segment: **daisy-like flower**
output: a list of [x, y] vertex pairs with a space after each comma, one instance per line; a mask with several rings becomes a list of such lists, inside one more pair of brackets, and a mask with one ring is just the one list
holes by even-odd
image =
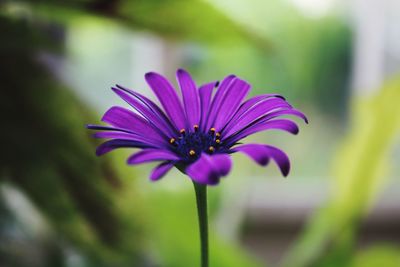
[[101, 130], [93, 135], [98, 138], [110, 139], [99, 146], [96, 151], [97, 155], [102, 155], [117, 148], [139, 148], [140, 150], [129, 157], [127, 163], [131, 165], [150, 162], [162, 162], [151, 171], [150, 179], [154, 181], [160, 179], [174, 166], [186, 174], [196, 183], [206, 185], [215, 185], [219, 183], [221, 177], [226, 176], [230, 171], [232, 165], [230, 154], [238, 152], [243, 153], [262, 166], [267, 165], [271, 159], [276, 163], [284, 176], [288, 175], [290, 168], [290, 163], [286, 154], [278, 148], [265, 144], [239, 144], [240, 140], [250, 135], [263, 131], [275, 129], [297, 134], [299, 130], [297, 125], [292, 121], [280, 116], [289, 115], [300, 117], [307, 123], [306, 117], [299, 111], [293, 108], [282, 96], [275, 94], [264, 94], [244, 100], [250, 91], [250, 84], [234, 75], [229, 75], [220, 82], [211, 82], [198, 87], [187, 71], [180, 69], [176, 74], [178, 83], [181, 90], [182, 99], [168, 80], [159, 74], [152, 72], [146, 74], [145, 79], [161, 104], [162, 108], [146, 97], [134, 91], [118, 85], [111, 89], [132, 107], [134, 111], [118, 106], [111, 107], [104, 115], [102, 121], [110, 126], [88, 125], [88, 129]]

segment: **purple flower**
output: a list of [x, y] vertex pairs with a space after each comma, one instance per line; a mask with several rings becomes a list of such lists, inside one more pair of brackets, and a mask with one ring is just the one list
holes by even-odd
[[299, 130], [295, 122], [280, 117], [284, 115], [293, 115], [301, 118], [307, 122], [306, 117], [299, 111], [293, 108], [282, 96], [274, 94], [265, 94], [245, 99], [250, 90], [250, 84], [234, 75], [227, 76], [221, 83], [213, 82], [202, 85], [198, 88], [188, 72], [180, 69], [177, 73], [177, 78], [182, 94], [182, 100], [178, 95], [169, 81], [159, 74], [152, 72], [146, 74], [145, 79], [161, 103], [162, 109], [152, 101], [138, 93], [118, 85], [111, 89], [130, 105], [135, 111], [116, 106], [110, 108], [104, 115], [102, 121], [111, 126], [88, 125], [88, 129], [101, 130], [93, 135], [98, 138], [110, 139], [99, 146], [96, 151], [97, 155], [102, 155], [117, 148], [140, 148], [139, 152], [132, 154], [126, 162], [131, 165], [157, 161], [162, 163], [153, 169], [149, 179], [154, 181], [160, 179], [174, 166], [186, 174], [194, 181], [201, 184], [214, 185], [219, 183], [220, 178], [228, 174], [232, 166], [230, 154], [237, 152], [243, 153], [264, 167], [271, 159], [275, 161], [284, 176], [288, 175], [290, 168], [290, 163], [286, 154], [278, 148], [263, 144], [239, 144], [240, 140], [257, 132], [274, 129], [286, 131], [296, 135]]

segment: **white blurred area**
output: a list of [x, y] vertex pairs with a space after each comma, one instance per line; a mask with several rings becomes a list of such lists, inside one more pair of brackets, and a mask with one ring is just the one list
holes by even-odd
[[381, 87], [382, 83], [389, 75], [397, 73], [400, 68], [400, 1], [396, 0], [354, 0], [350, 1], [340, 0], [287, 0], [302, 12], [306, 16], [317, 18], [328, 15], [333, 12], [345, 14], [347, 18], [352, 26], [354, 34], [354, 49], [353, 78], [352, 85], [356, 94], [367, 94]]
[[354, 43], [353, 85], [356, 95], [369, 95], [379, 88], [387, 77], [399, 71], [400, 67], [400, 1], [394, 0], [383, 0], [379, 1], [373, 0], [354, 0], [351, 6], [353, 25], [355, 38]]
[[334, 6], [334, 5], [336, 1], [334, 0], [289, 0], [293, 5], [301, 11], [304, 15], [317, 18], [329, 14]]
[[[129, 30], [108, 21], [103, 21], [99, 23], [94, 23], [89, 19], [70, 26], [66, 41], [67, 57], [63, 62], [63, 69], [60, 73], [64, 75], [63, 79], [80, 95], [91, 105], [100, 112], [103, 112], [118, 101], [110, 89], [114, 84], [119, 84], [135, 90], [148, 95], [149, 90], [144, 80], [144, 74], [150, 70], [164, 73], [169, 67], [166, 62], [172, 62], [168, 56], [168, 48], [166, 42], [157, 36], [146, 33], [133, 33]], [[89, 38], [96, 38], [96, 46], [93, 48], [93, 43]]]

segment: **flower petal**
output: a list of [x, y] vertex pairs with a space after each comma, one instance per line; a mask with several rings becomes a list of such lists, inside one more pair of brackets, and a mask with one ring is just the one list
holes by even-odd
[[232, 163], [229, 154], [220, 154], [210, 155], [203, 153], [198, 160], [193, 163], [186, 168], [186, 174], [190, 176], [192, 180], [198, 183], [203, 184], [214, 185], [218, 184], [221, 177], [225, 176], [229, 173]]
[[262, 166], [266, 166], [269, 162], [270, 160], [270, 156], [267, 152], [266, 154], [267, 150], [264, 145], [252, 144], [245, 144], [247, 145], [242, 145], [235, 148], [231, 150], [234, 152], [242, 152]]
[[141, 136], [132, 133], [128, 133], [115, 131], [107, 131], [103, 132], [98, 132], [92, 135], [96, 138], [114, 139], [127, 140], [131, 140], [141, 142], [148, 145], [150, 147], [164, 147], [161, 143], [153, 142], [149, 142], [148, 139], [144, 138]]
[[91, 124], [87, 124], [86, 127], [87, 128], [93, 130], [98, 130], [111, 131], [115, 131], [129, 133], [133, 133], [133, 132], [127, 129], [119, 128], [110, 126], [96, 125]]
[[113, 126], [128, 130], [147, 139], [149, 142], [154, 141], [160, 143], [160, 142], [167, 143], [166, 139], [161, 136], [159, 132], [157, 132], [154, 128], [149, 125], [148, 121], [136, 114], [131, 111], [121, 107], [114, 106], [109, 109], [103, 116], [102, 121], [112, 125]]
[[174, 167], [174, 163], [168, 162], [163, 162], [153, 169], [149, 177], [151, 181], [156, 181], [160, 179], [173, 167]]
[[303, 113], [296, 109], [292, 108], [288, 109], [277, 110], [272, 112], [271, 112], [261, 117], [256, 121], [262, 121], [264, 122], [280, 116], [289, 115], [295, 116], [302, 119], [304, 122], [308, 124], [309, 122], [307, 118]]
[[177, 129], [181, 129], [186, 128], [186, 121], [184, 111], [182, 107], [181, 102], [176, 92], [173, 87], [167, 79], [160, 75], [154, 72], [150, 72], [145, 75], [145, 79], [159, 100], [172, 122], [177, 128]]
[[164, 147], [166, 146], [162, 142], [151, 140], [126, 129], [112, 127], [110, 126], [94, 125], [88, 124], [90, 125], [86, 125], [87, 128], [93, 130], [104, 130], [104, 132], [98, 132], [94, 134], [93, 133], [93, 137], [98, 138], [109, 138], [125, 140], [131, 140], [141, 142], [148, 145], [150, 147]]
[[[228, 139], [230, 140], [235, 139], [236, 141], [239, 140], [236, 136], [241, 135], [243, 139], [244, 137], [259, 131], [269, 129], [266, 125], [273, 119], [280, 116], [287, 115], [292, 115], [303, 119], [307, 124], [308, 121], [304, 114], [297, 110], [292, 108], [288, 109], [284, 109], [270, 112], [247, 124], [243, 124], [241, 129], [237, 130], [235, 132], [229, 131], [229, 134], [226, 134], [222, 137], [226, 140]], [[290, 127], [285, 126], [281, 129], [297, 135], [298, 129], [297, 125], [289, 126]], [[273, 127], [271, 129], [279, 129], [274, 127]], [[274, 121], [280, 121], [282, 120], [272, 120]], [[242, 132], [246, 132], [246, 134], [242, 134]], [[264, 125], [267, 128], [263, 129]]]
[[155, 161], [175, 160], [179, 160], [179, 158], [177, 155], [170, 151], [166, 150], [155, 149], [149, 148], [150, 149], [145, 149], [134, 154], [129, 157], [127, 161], [128, 164], [136, 164]]
[[210, 157], [216, 167], [221, 176], [225, 176], [228, 175], [232, 166], [232, 163], [231, 158], [229, 154], [216, 154]]
[[223, 139], [223, 143], [227, 146], [232, 145], [241, 139], [242, 139], [252, 134], [262, 131], [274, 129], [286, 131], [293, 134], [297, 134], [299, 131], [297, 124], [289, 120], [285, 119], [282, 119], [278, 120], [273, 120], [264, 122], [257, 124], [251, 125], [248, 127], [240, 131], [224, 140]]
[[219, 86], [213, 99], [207, 117], [207, 121], [205, 125], [205, 129], [208, 129], [212, 127], [216, 117], [217, 116], [219, 107], [231, 83], [236, 78], [234, 75], [230, 75], [224, 78], [224, 79]]
[[199, 93], [195, 84], [189, 73], [182, 69], [179, 69], [176, 74], [179, 85], [181, 89], [186, 116], [189, 123], [189, 127], [199, 124], [200, 120], [200, 104]]
[[281, 150], [275, 147], [267, 145], [255, 144], [245, 144], [232, 149], [232, 152], [241, 152], [245, 154], [254, 160], [259, 164], [266, 167], [271, 157], [275, 161], [281, 171], [282, 175], [286, 177], [289, 173], [290, 169], [290, 163], [289, 159], [285, 153]]
[[145, 143], [137, 141], [129, 140], [115, 139], [104, 142], [99, 146], [98, 146], [96, 150], [96, 156], [100, 156], [113, 150], [117, 148], [147, 148], [151, 147], [151, 146]]
[[240, 105], [243, 100], [247, 95], [250, 89], [250, 84], [249, 84], [243, 80], [239, 79], [235, 79], [231, 84], [225, 94], [217, 110], [218, 116], [216, 117], [212, 127], [216, 128], [217, 131], [221, 131], [226, 124], [232, 116], [238, 109]]
[[133, 95], [128, 91], [118, 88], [113, 87], [112, 90], [120, 97], [125, 101], [137, 111], [145, 118], [146, 118], [151, 125], [159, 132], [164, 135], [167, 134], [167, 137], [174, 136], [174, 129], [164, 114], [158, 114], [154, 110], [144, 103], [134, 95]]
[[255, 104], [251, 107], [238, 118], [230, 122], [226, 127], [226, 130], [221, 134], [228, 136], [232, 134], [246, 126], [260, 117], [274, 110], [284, 108], [291, 108], [291, 106], [285, 101], [280, 98], [268, 98], [263, 100], [262, 100]]
[[217, 86], [218, 82], [213, 82], [201, 86], [199, 89], [199, 93], [201, 109], [201, 115], [200, 130], [205, 131], [210, 104], [213, 89]]
[[151, 110], [158, 116], [166, 122], [171, 129], [176, 131], [176, 130], [169, 119], [158, 105], [154, 103], [154, 102], [143, 95], [140, 94], [134, 91], [119, 85], [115, 85], [120, 89], [123, 90], [129, 94], [136, 98], [145, 105]]
[[[233, 116], [230, 121], [225, 127], [224, 125], [224, 129], [229, 129], [232, 124], [233, 126], [238, 118], [239, 118], [245, 113], [254, 105], [266, 99], [273, 98], [279, 98], [284, 100], [286, 99], [282, 96], [277, 94], [265, 94], [261, 95], [255, 96], [243, 102], [237, 111]], [[223, 130], [220, 132], [222, 133], [225, 131]]]

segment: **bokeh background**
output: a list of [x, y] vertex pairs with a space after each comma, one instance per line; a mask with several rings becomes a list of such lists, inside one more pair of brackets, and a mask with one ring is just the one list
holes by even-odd
[[272, 132], [258, 134], [250, 139], [273, 144], [285, 150], [293, 162], [289, 178], [283, 179], [274, 165], [262, 169], [243, 156], [235, 155], [233, 173], [218, 186], [210, 188], [211, 267], [277, 266], [288, 267], [392, 267], [400, 266], [400, 141], [400, 2], [396, 0], [142, 0], [5, 1], [0, 0], [0, 103], [1, 107], [0, 200], [0, 267], [7, 267], [177, 267], [198, 266], [199, 248], [194, 194], [191, 181], [176, 170], [155, 184], [148, 181], [149, 165], [129, 167], [124, 163], [131, 150], [118, 150], [98, 159], [94, 154], [97, 143], [83, 126], [87, 123], [98, 123], [102, 113], [112, 105], [125, 105], [109, 88], [117, 83], [129, 87], [153, 98], [142, 76], [149, 71], [157, 71], [173, 79], [175, 70], [180, 67], [188, 69], [200, 84], [234, 73], [253, 84], [252, 95], [273, 92], [283, 94], [293, 105], [306, 113], [310, 121], [309, 126], [299, 121], [301, 130], [298, 136]]

